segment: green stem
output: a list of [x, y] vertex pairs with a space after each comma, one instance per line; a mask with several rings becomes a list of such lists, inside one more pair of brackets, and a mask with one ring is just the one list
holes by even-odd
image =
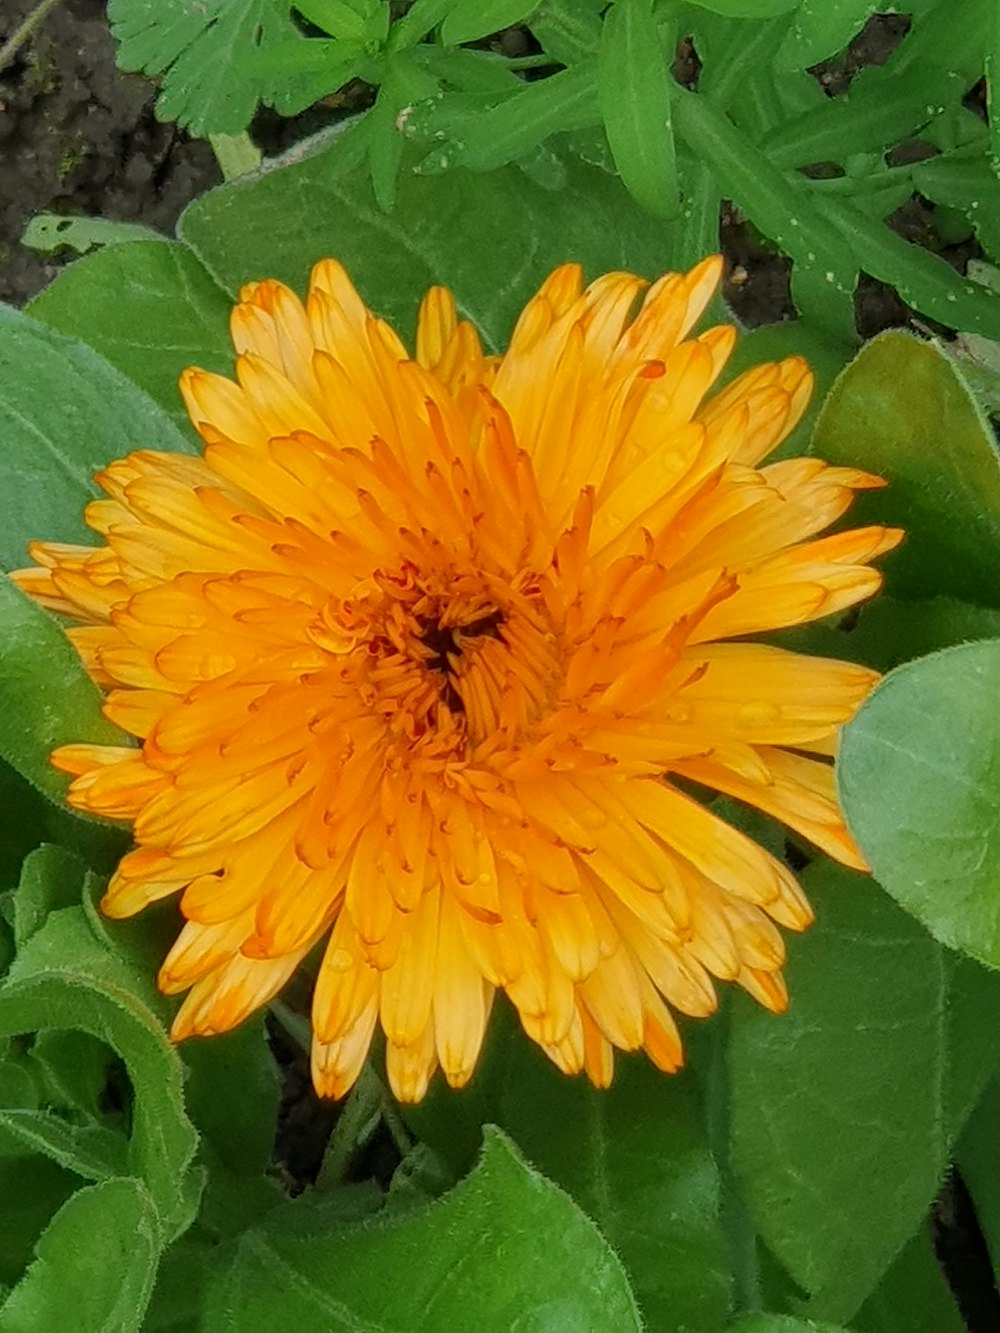
[[52, 10], [59, 4], [62, 0], [40, 0], [39, 4], [24, 20], [0, 49], [0, 71], [4, 70], [13, 60], [20, 48], [26, 43]]
[[559, 63], [552, 57], [544, 52], [520, 57], [501, 57], [506, 68], [513, 70], [519, 70], [549, 67]]
[[312, 1030], [310, 1020], [305, 1016], [297, 1013], [293, 1010], [282, 1000], [272, 1000], [269, 1006], [270, 1011], [285, 1031], [292, 1039], [308, 1056], [311, 1052], [312, 1038]]
[[225, 181], [230, 181], [242, 176], [258, 168], [262, 161], [261, 151], [253, 142], [248, 133], [244, 132], [236, 135], [220, 134], [208, 135], [210, 145], [215, 155]]
[[354, 1154], [366, 1143], [382, 1118], [385, 1093], [383, 1085], [367, 1064], [363, 1069], [347, 1100], [335, 1125], [324, 1155], [316, 1186], [317, 1190], [329, 1190], [344, 1184]]

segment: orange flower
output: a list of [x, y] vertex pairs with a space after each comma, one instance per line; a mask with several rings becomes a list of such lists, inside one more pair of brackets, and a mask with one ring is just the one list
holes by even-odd
[[269, 1000], [325, 935], [313, 1002], [313, 1077], [320, 1094], [340, 1097], [358, 1077], [377, 1023], [385, 1030], [388, 1078], [398, 1098], [418, 1101], [438, 1063], [454, 1087], [473, 1073], [496, 989], [506, 990], [527, 1032], [562, 1070], [609, 1083], [614, 1049], [643, 1048], [662, 1070], [676, 1070], [683, 1056], [672, 1011], [702, 1017], [717, 1006], [712, 977], [735, 981], [773, 1011], [785, 1007], [781, 926], [804, 929], [811, 911], [790, 870], [669, 779], [689, 779], [767, 811], [849, 866], [864, 867], [837, 810], [830, 757], [839, 731], [877, 679], [864, 667], [800, 655], [744, 637], [842, 611], [880, 586], [868, 562], [896, 544], [900, 533], [875, 526], [817, 538], [876, 477], [809, 458], [759, 465], [802, 415], [812, 378], [800, 358], [754, 369], [705, 402], [736, 337], [727, 326], [684, 340], [719, 281], [716, 258], [650, 286], [630, 274], [610, 273], [583, 290], [577, 266], [558, 268], [524, 310], [505, 354], [488, 358], [447, 291], [432, 289], [421, 310], [415, 360], [388, 326], [370, 314], [335, 261], [316, 266], [305, 305], [276, 281], [246, 286], [232, 319], [237, 381], [189, 369], [180, 386], [205, 448], [203, 458], [140, 451], [108, 467], [86, 520], [106, 543], [97, 549], [36, 542], [20, 587], [81, 625], [68, 632], [106, 697], [106, 715], [142, 742], [135, 749], [73, 744], [54, 753], [78, 809], [133, 822], [136, 845], [111, 879], [103, 910], [120, 918], [177, 891], [186, 922], [158, 977], [164, 992], [189, 991], [172, 1027], [175, 1038], [226, 1031]]

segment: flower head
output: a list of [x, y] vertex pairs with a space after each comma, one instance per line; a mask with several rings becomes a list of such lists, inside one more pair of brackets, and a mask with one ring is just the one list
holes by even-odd
[[305, 305], [277, 281], [247, 285], [232, 318], [237, 381], [190, 369], [180, 383], [204, 457], [138, 452], [106, 468], [86, 520], [105, 542], [97, 549], [36, 542], [19, 584], [44, 604], [83, 623], [68, 631], [105, 698], [106, 715], [141, 743], [134, 747], [67, 745], [54, 753], [78, 809], [133, 822], [136, 845], [113, 875], [102, 907], [121, 918], [178, 891], [185, 924], [158, 977], [163, 991], [188, 992], [174, 1023], [175, 1038], [226, 1031], [276, 994], [307, 953], [326, 937], [313, 997], [313, 1077], [321, 1094], [342, 1096], [358, 1075], [378, 1023], [385, 1029], [388, 1077], [399, 1098], [419, 1100], [437, 1064], [454, 1086], [473, 1074], [495, 991], [505, 990], [528, 1033], [561, 1069], [610, 1082], [614, 1049], [642, 1049], [668, 1072], [683, 1061], [673, 1012], [707, 1016], [717, 1005], [713, 978], [735, 981], [773, 1011], [785, 1006], [782, 927], [804, 929], [811, 910], [787, 867], [688, 793], [686, 779], [760, 808], [846, 864], [863, 867], [836, 805], [831, 760], [838, 732], [877, 679], [864, 667], [799, 655], [746, 637], [826, 616], [872, 594], [881, 580], [868, 563], [897, 543], [899, 532], [875, 526], [818, 537], [876, 477], [809, 458], [761, 464], [802, 415], [812, 380], [802, 359], [754, 368], [705, 401], [735, 339], [728, 326], [686, 338], [717, 284], [721, 262], [711, 258], [686, 275], [668, 274], [650, 287], [632, 275], [612, 272], [584, 289], [577, 266], [558, 268], [526, 307], [503, 356], [488, 357], [446, 290], [432, 289], [421, 310], [415, 358], [365, 306], [336, 262], [316, 266]]

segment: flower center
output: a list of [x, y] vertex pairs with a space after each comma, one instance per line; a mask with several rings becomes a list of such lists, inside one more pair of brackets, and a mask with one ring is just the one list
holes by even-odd
[[481, 570], [442, 565], [425, 572], [407, 563], [389, 573], [379, 569], [357, 586], [350, 597], [330, 599], [310, 632], [314, 641], [340, 659], [338, 676], [368, 714], [383, 720], [398, 760], [406, 764], [436, 756], [443, 762], [474, 758], [476, 752], [510, 745], [553, 705], [562, 676], [557, 636], [544, 603], [539, 579], [529, 573], [502, 579]]
[[504, 613], [498, 608], [460, 626], [445, 625], [433, 618], [420, 618], [419, 640], [433, 655], [424, 662], [425, 669], [443, 673], [442, 699], [451, 713], [465, 713], [464, 701], [456, 686], [456, 661], [469, 641], [485, 634], [502, 642], [500, 629], [504, 622]]

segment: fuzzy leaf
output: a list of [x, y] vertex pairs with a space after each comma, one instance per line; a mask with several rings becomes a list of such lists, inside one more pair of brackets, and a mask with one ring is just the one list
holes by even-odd
[[201, 1333], [256, 1333], [289, 1325], [304, 1333], [335, 1333], [363, 1328], [369, 1333], [385, 1333], [404, 1328], [410, 1333], [447, 1329], [586, 1329], [594, 1333], [626, 1333], [642, 1326], [620, 1263], [595, 1228], [564, 1193], [527, 1165], [498, 1130], [488, 1129], [481, 1160], [471, 1174], [438, 1202], [381, 1220], [329, 1226], [311, 1233], [296, 1219], [309, 1217], [293, 1204], [273, 1212], [263, 1225], [242, 1235], [229, 1268], [214, 1280]]
[[1000, 1000], [1000, 977], [942, 948], [870, 881], [826, 863], [809, 868], [803, 880], [817, 914], [817, 925], [790, 945], [787, 972], [792, 1004], [780, 1019], [739, 1000], [729, 1051], [733, 1164], [762, 1239], [800, 1287], [810, 1294], [809, 1316], [849, 1322], [929, 1210], [947, 1165], [953, 1143], [997, 1059], [995, 1036], [983, 1018]]
[[196, 1134], [182, 1107], [180, 1058], [170, 1044], [160, 1016], [165, 1006], [148, 977], [141, 975], [94, 937], [82, 908], [66, 908], [53, 914], [19, 953], [0, 992], [0, 1035], [55, 1029], [83, 1030], [107, 1043], [126, 1063], [134, 1090], [131, 1136], [128, 1148], [128, 1169], [143, 1181], [156, 1208], [164, 1236], [168, 1238], [187, 1227], [199, 1182], [189, 1171], [196, 1144]]
[[[64, 269], [28, 307], [33, 318], [90, 346], [171, 415], [193, 445], [195, 438], [178, 390], [178, 375], [190, 365], [221, 373], [232, 373], [234, 355], [228, 325], [231, 303], [185, 246], [160, 238], [108, 247]], [[124, 451], [154, 446], [143, 437], [141, 422], [136, 422]]]
[[74, 1333], [138, 1333], [153, 1284], [161, 1245], [155, 1208], [139, 1180], [120, 1177], [80, 1190], [58, 1212], [38, 1242], [35, 1261], [0, 1309], [0, 1324], [6, 1333], [51, 1333], [56, 1329], [72, 1329]]
[[885, 678], [844, 730], [838, 767], [841, 798], [851, 827], [880, 882], [901, 906], [918, 918], [936, 938], [995, 967], [1000, 967], [1000, 843], [996, 814], [1000, 801], [1000, 639], [955, 646], [898, 668]]
[[35, 537], [97, 544], [83, 520], [83, 507], [99, 493], [91, 477], [103, 466], [137, 448], [175, 450], [191, 449], [170, 421], [145, 394], [89, 348], [8, 307], [0, 306], [0, 467], [4, 480], [5, 515], [0, 540], [0, 569], [11, 570], [28, 564], [27, 542]]
[[892, 330], [871, 341], [837, 381], [822, 408], [810, 451], [832, 463], [859, 466], [886, 478], [888, 488], [862, 496], [852, 510], [853, 522], [885, 522], [905, 527], [908, 538], [887, 564], [887, 585], [893, 594], [922, 599], [938, 594], [1000, 607], [1000, 587], [993, 571], [1000, 556], [1000, 465], [989, 428], [953, 364], [935, 345]]
[[39, 608], [6, 578], [0, 577], [0, 686], [9, 706], [0, 711], [0, 755], [23, 777], [52, 800], [61, 804], [69, 780], [49, 765], [49, 754], [59, 745], [83, 741], [115, 745], [126, 743], [127, 737], [100, 714], [100, 694], [86, 674], [77, 653], [53, 617]]
[[[482, 175], [456, 171], [444, 177], [420, 178], [403, 169], [395, 208], [386, 216], [378, 207], [365, 166], [342, 170], [343, 136], [335, 136], [306, 159], [218, 188], [191, 205], [180, 222], [182, 235], [216, 279], [234, 293], [242, 282], [268, 273], [303, 291], [311, 264], [330, 253], [344, 263], [365, 299], [406, 338], [413, 328], [418, 304], [430, 286], [441, 283], [454, 290], [462, 315], [474, 321], [490, 351], [503, 346], [524, 303], [555, 264], [577, 259], [590, 277], [623, 267], [653, 278], [671, 265], [672, 249], [669, 232], [649, 225], [648, 215], [631, 200], [621, 185], [602, 171], [566, 155], [566, 187], [558, 192], [545, 191], [513, 167]], [[615, 219], [615, 227], [594, 226], [594, 212]], [[303, 196], [311, 200], [308, 210], [300, 207]]]

